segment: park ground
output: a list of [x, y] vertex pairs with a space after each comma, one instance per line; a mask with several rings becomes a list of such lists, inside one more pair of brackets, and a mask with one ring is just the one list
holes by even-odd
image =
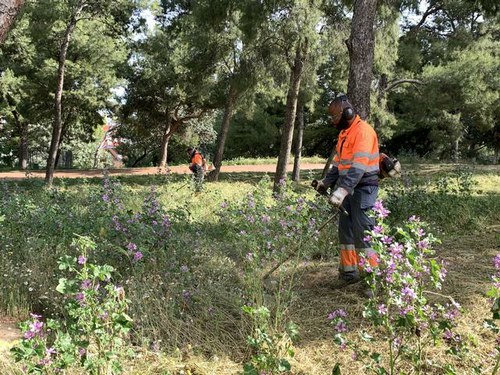
[[[337, 275], [335, 259], [328, 261], [315, 260], [304, 264], [302, 277], [296, 291], [300, 302], [296, 305], [292, 315], [293, 320], [301, 323], [301, 340], [296, 349], [296, 355], [291, 362], [294, 374], [321, 375], [329, 373], [337, 361], [343, 364], [342, 374], [358, 374], [365, 373], [360, 363], [351, 360], [348, 352], [339, 352], [332, 341], [332, 333], [325, 329], [325, 316], [332, 308], [348, 306], [354, 322], [361, 322], [364, 299], [357, 284], [338, 290], [331, 287]], [[447, 280], [442, 291], [443, 295], [450, 296], [462, 305], [465, 311], [460, 320], [463, 335], [474, 339], [475, 350], [478, 354], [475, 360], [480, 359], [486, 365], [494, 360], [489, 356], [494, 347], [495, 335], [483, 325], [483, 320], [490, 316], [491, 302], [486, 293], [491, 286], [491, 275], [495, 272], [491, 261], [500, 251], [500, 219], [498, 221], [473, 232], [467, 231], [446, 236], [437, 248], [437, 255], [449, 264]], [[175, 363], [166, 364], [170, 359], [154, 357], [155, 364], [147, 364], [148, 373], [162, 373], [159, 368], [176, 368], [180, 370], [174, 373], [211, 374], [236, 374], [241, 372], [241, 365], [227, 358], [218, 358], [206, 359], [193, 354], [180, 356]], [[0, 351], [5, 360], [6, 350], [21, 337], [16, 328], [15, 317], [4, 317], [0, 322]], [[242, 165], [223, 167], [222, 173], [253, 172], [274, 172], [276, 165]], [[102, 171], [56, 171], [56, 178], [87, 177], [95, 177], [102, 176]], [[110, 170], [110, 175], [151, 175], [158, 174], [158, 168]], [[0, 179], [13, 180], [34, 177], [43, 178], [43, 172], [5, 172], [0, 174]], [[419, 167], [420, 172], [431, 175], [456, 168], [452, 165], [429, 165]], [[480, 170], [494, 176], [500, 176], [500, 168], [496, 166], [478, 166]], [[498, 184], [494, 183], [485, 187], [486, 193], [500, 194]], [[136, 374], [145, 373], [145, 363], [139, 362], [131, 373]], [[182, 167], [171, 167], [171, 173], [189, 173], [188, 168]], [[315, 170], [324, 168], [322, 164], [303, 165], [303, 169]], [[144, 353], [145, 362], [150, 362], [149, 353]], [[462, 363], [463, 368], [467, 368], [467, 363]], [[348, 369], [344, 364], [351, 364]]]

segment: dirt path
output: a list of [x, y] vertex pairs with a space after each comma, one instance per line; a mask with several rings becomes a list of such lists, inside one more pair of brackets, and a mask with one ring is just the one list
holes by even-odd
[[[256, 172], [263, 172], [274, 173], [276, 169], [276, 164], [269, 164], [265, 165], [246, 165], [222, 166], [221, 171], [223, 173]], [[84, 178], [103, 177], [103, 169], [96, 169], [94, 170], [61, 170], [55, 171], [54, 178]], [[39, 171], [18, 171], [0, 172], [0, 180], [21, 180], [27, 178], [45, 178], [45, 173], [44, 169]], [[111, 169], [108, 170], [109, 175], [117, 176], [118, 175], [152, 175], [163, 172], [157, 167], [150, 167], [146, 168], [133, 168]], [[174, 166], [169, 167], [170, 173], [183, 174], [191, 173], [187, 166]], [[301, 165], [301, 170], [310, 170], [323, 169], [324, 164], [319, 164], [305, 163]], [[288, 165], [288, 171], [292, 171], [294, 165]]]
[[4, 350], [9, 350], [17, 340], [21, 338], [21, 333], [13, 319], [0, 318], [0, 352]]

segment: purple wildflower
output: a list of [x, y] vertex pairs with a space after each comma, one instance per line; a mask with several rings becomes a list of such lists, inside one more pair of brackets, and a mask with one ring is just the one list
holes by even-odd
[[411, 301], [417, 297], [416, 293], [412, 289], [407, 286], [402, 289], [401, 294], [404, 297], [406, 297], [406, 299]]
[[391, 244], [393, 242], [393, 238], [389, 236], [385, 235], [381, 238], [381, 242], [385, 244]]
[[377, 200], [374, 205], [373, 208], [374, 211], [377, 215], [377, 217], [382, 219], [383, 218], [387, 217], [390, 212], [390, 211], [383, 206], [383, 202], [379, 200]]
[[344, 321], [338, 321], [334, 328], [337, 333], [342, 333], [347, 332], [347, 327]]
[[35, 337], [35, 332], [34, 332], [30, 330], [29, 330], [24, 333], [24, 339], [29, 340], [30, 340]]
[[91, 285], [91, 280], [85, 279], [87, 280], [84, 280], [81, 284], [81, 289], [86, 290], [84, 289], [89, 289]]
[[420, 249], [426, 249], [429, 245], [429, 243], [427, 239], [423, 239], [425, 240], [420, 241], [417, 243], [417, 247]]
[[500, 269], [500, 254], [497, 254], [494, 259], [493, 262], [494, 265], [497, 270]]
[[387, 315], [388, 310], [386, 305], [384, 304], [380, 304], [377, 309], [377, 310], [380, 316], [381, 315]]
[[138, 261], [142, 259], [143, 258], [143, 254], [139, 251], [137, 251], [136, 253], [135, 251], [134, 258], [133, 257], [134, 261]]
[[337, 309], [336, 311], [330, 312], [327, 319], [329, 320], [333, 320], [339, 317], [344, 318], [348, 317], [347, 316], [347, 314], [345, 310], [341, 309]]
[[87, 258], [83, 255], [80, 255], [78, 258], [78, 264], [82, 265], [86, 263]]

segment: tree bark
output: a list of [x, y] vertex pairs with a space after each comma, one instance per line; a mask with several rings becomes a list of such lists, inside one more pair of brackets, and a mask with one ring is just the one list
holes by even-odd
[[62, 101], [64, 81], [66, 57], [72, 35], [78, 19], [78, 17], [83, 8], [84, 2], [80, 0], [66, 28], [59, 52], [58, 65], [57, 87], [55, 94], [55, 116], [53, 126], [52, 136], [47, 163], [45, 180], [48, 186], [52, 186], [56, 159], [59, 147], [62, 130]]
[[228, 132], [233, 115], [236, 102], [238, 97], [238, 93], [236, 89], [232, 83], [230, 87], [226, 103], [220, 132], [218, 137], [216, 154], [213, 161], [215, 169], [207, 175], [207, 180], [212, 181], [218, 181], [219, 176], [222, 163], [224, 150]]
[[[380, 109], [386, 110], [384, 100], [385, 100], [387, 84], [388, 84], [388, 79], [387, 74], [383, 73], [385, 74], [381, 74], [378, 85], [377, 100], [377, 104]], [[378, 134], [378, 130], [381, 128], [381, 123], [380, 119], [377, 119], [373, 121], [374, 130], [375, 129]]]
[[374, 22], [376, 13], [377, 0], [355, 0], [352, 21], [350, 38], [346, 42], [349, 52], [350, 64], [347, 95], [354, 108], [361, 118], [366, 119], [370, 113], [370, 95], [374, 54], [375, 38]]
[[336, 142], [333, 147], [332, 151], [326, 162], [322, 172], [321, 179], [324, 179], [326, 176], [329, 170], [336, 152]]
[[0, 0], [0, 44], [3, 43], [6, 38], [8, 32], [12, 27], [16, 17], [19, 13], [24, 3], [24, 0]]
[[302, 146], [303, 141], [304, 125], [304, 104], [300, 103], [297, 110], [297, 120], [298, 128], [294, 151], [295, 151], [293, 172], [292, 173], [292, 180], [296, 182], [300, 182], [300, 166]]
[[28, 143], [29, 145], [28, 138], [28, 123], [24, 121], [20, 123], [20, 134], [19, 157], [19, 166], [21, 170], [26, 170], [28, 167]]
[[286, 179], [286, 171], [291, 149], [293, 137], [294, 125], [296, 113], [298, 97], [303, 70], [304, 66], [304, 62], [307, 51], [300, 42], [297, 47], [293, 64], [290, 75], [290, 79], [285, 112], [285, 122], [283, 128], [280, 147], [280, 153], [278, 159], [274, 181], [273, 191], [276, 193], [280, 192], [282, 186], [281, 182]]
[[167, 122], [162, 136], [162, 140], [160, 146], [160, 155], [159, 168], [166, 168], [167, 162], [168, 151], [168, 147], [169, 141], [172, 135], [171, 128], [172, 130], [171, 116], [167, 115]]

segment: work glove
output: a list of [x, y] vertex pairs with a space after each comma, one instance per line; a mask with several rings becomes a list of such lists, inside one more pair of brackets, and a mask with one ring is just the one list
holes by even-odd
[[338, 187], [329, 198], [329, 202], [333, 207], [338, 208], [341, 206], [344, 199], [348, 194], [348, 191], [343, 188]]
[[313, 180], [311, 184], [311, 185], [318, 193], [322, 195], [326, 195], [327, 193], [327, 187], [323, 182], [323, 180]]

